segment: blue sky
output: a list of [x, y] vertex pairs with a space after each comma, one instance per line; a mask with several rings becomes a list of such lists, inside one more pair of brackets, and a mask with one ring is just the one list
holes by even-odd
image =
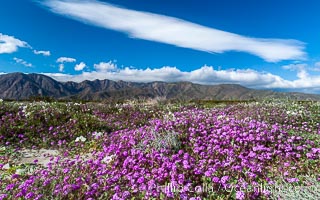
[[270, 0], [266, 1], [246, 0], [185, 0], [164, 0], [160, 1], [152, 0], [121, 1], [67, 0], [2, 0], [0, 4], [0, 73], [20, 72], [29, 73], [43, 73], [61, 81], [76, 81], [100, 79], [106, 79], [145, 82], [156, 81], [188, 81], [203, 84], [236, 83], [252, 88], [320, 93], [320, 15], [318, 11], [320, 1], [314, 0], [305, 1], [301, 0]]

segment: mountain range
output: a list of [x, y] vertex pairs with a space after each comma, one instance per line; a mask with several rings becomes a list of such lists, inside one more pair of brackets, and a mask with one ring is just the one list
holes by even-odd
[[143, 83], [119, 81], [105, 80], [84, 81], [79, 83], [70, 81], [66, 82], [61, 82], [57, 81], [52, 78], [45, 75], [39, 74], [10, 73], [0, 75], [0, 98], [11, 100], [25, 100], [36, 96], [47, 97], [51, 97], [55, 99], [62, 99], [66, 100], [71, 99], [95, 101], [99, 101], [107, 99], [144, 99], [161, 97], [167, 99], [190, 100], [256, 100], [270, 98], [286, 98], [298, 100], [320, 100], [320, 95], [288, 92], [277, 92], [269, 90], [261, 90], [251, 89], [235, 84], [207, 85], [196, 84], [189, 82], [158, 82]]

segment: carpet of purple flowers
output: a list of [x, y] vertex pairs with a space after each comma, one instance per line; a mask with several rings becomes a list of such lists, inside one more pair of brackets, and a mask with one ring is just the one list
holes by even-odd
[[[82, 104], [74, 103], [46, 103], [42, 102], [26, 103], [0, 101], [0, 199], [154, 199], [259, 199], [280, 198], [285, 192], [276, 198], [272, 187], [286, 184], [302, 187], [315, 186], [307, 195], [314, 197], [320, 193], [320, 102], [306, 102], [278, 101], [241, 103], [228, 105], [197, 105], [163, 104], [150, 106], [140, 104], [130, 105], [118, 104], [114, 105], [93, 103]], [[16, 164], [22, 149], [50, 149], [59, 151], [59, 155], [51, 156], [51, 160], [46, 166], [40, 165], [36, 159], [34, 163]]]

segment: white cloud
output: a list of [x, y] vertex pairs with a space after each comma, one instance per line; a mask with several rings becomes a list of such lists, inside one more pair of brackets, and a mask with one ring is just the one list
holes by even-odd
[[283, 69], [286, 69], [292, 71], [297, 71], [297, 77], [301, 79], [305, 79], [310, 76], [309, 75], [307, 71], [307, 69], [308, 65], [304, 63], [300, 63], [296, 64], [293, 64], [282, 66]]
[[310, 69], [313, 71], [315, 71], [320, 72], [320, 62], [317, 62], [315, 63], [313, 68]]
[[59, 65], [59, 72], [63, 72], [64, 70], [64, 64], [62, 63], [60, 64]]
[[15, 38], [12, 36], [5, 35], [1, 33], [0, 34], [0, 54], [8, 53], [12, 53], [17, 51], [19, 47], [30, 48], [30, 46], [25, 42]]
[[[250, 88], [263, 89], [285, 89], [305, 92], [320, 93], [320, 76], [309, 74], [305, 64], [299, 64], [298, 66], [290, 65], [282, 68], [287, 69], [302, 69], [304, 65], [306, 73], [305, 76], [300, 75], [296, 80], [287, 80], [277, 75], [271, 73], [253, 70], [254, 69], [231, 69], [225, 70], [215, 69], [214, 67], [205, 65], [193, 71], [182, 71], [175, 67], [165, 66], [160, 68], [150, 69], [151, 68], [143, 69], [133, 69], [129, 67], [118, 68], [116, 64], [110, 61], [109, 64], [115, 70], [108, 70], [111, 68], [96, 68], [97, 71], [87, 72], [83, 72], [78, 75], [68, 75], [60, 73], [52, 74], [46, 74], [60, 81], [71, 81], [80, 82], [85, 80], [108, 79], [117, 81], [120, 80], [136, 82], [146, 82], [159, 81], [172, 82], [187, 81], [195, 83], [207, 85], [226, 84], [239, 84]], [[97, 66], [101, 64], [101, 63], [94, 65]], [[106, 64], [105, 62], [102, 66]]]
[[169, 82], [188, 81], [195, 83], [212, 85], [224, 83], [239, 84], [250, 87], [263, 88], [268, 88], [268, 86], [278, 86], [276, 85], [284, 86], [286, 82], [279, 76], [264, 72], [259, 72], [251, 69], [241, 70], [216, 70], [211, 66], [206, 65], [190, 72], [185, 72], [180, 70], [175, 67], [165, 66], [161, 68], [151, 69], [150, 68], [144, 69], [133, 69], [129, 67], [126, 67], [122, 69], [117, 68], [117, 65], [110, 61], [111, 66], [116, 70], [105, 70], [105, 68], [101, 71], [84, 72], [79, 75], [71, 75], [65, 76], [62, 74], [56, 75], [55, 73], [54, 78], [63, 81], [71, 80], [76, 82], [80, 82], [84, 80], [106, 79], [115, 80], [119, 80], [139, 82], [165, 81]]
[[107, 62], [101, 62], [98, 64], [94, 64], [94, 68], [98, 71], [106, 72], [107, 71], [112, 71], [117, 69], [117, 65], [111, 61]]
[[21, 64], [27, 67], [32, 67], [32, 64], [25, 61], [25, 60], [18, 58], [14, 57], [13, 59], [16, 63]]
[[281, 68], [293, 71], [297, 71], [297, 75], [298, 79], [294, 80], [289, 82], [289, 84], [284, 86], [284, 88], [292, 88], [309, 89], [313, 89], [311, 90], [316, 91], [320, 92], [320, 76], [318, 75], [312, 75], [307, 71], [316, 71], [315, 69], [317, 65], [317, 63], [314, 64], [314, 66], [310, 66], [307, 64], [301, 63], [297, 63], [299, 64], [292, 64], [284, 66]]
[[39, 55], [40, 54], [44, 56], [50, 56], [51, 55], [50, 51], [39, 51], [35, 50], [33, 51], [34, 53], [35, 54]]
[[76, 62], [76, 59], [75, 58], [65, 57], [59, 57], [56, 61], [57, 63], [72, 62]]
[[76, 62], [76, 59], [75, 58], [65, 57], [59, 57], [56, 61], [57, 63], [61, 63], [59, 65], [59, 72], [63, 72], [64, 70], [64, 63], [71, 63]]
[[131, 10], [119, 7], [109, 4], [96, 1], [52, 0], [46, 0], [43, 4], [53, 12], [78, 20], [85, 23], [126, 33], [131, 37], [174, 45], [180, 47], [188, 48], [213, 53], [222, 53], [228, 51], [235, 51], [246, 52], [260, 57], [269, 62], [275, 62], [283, 60], [304, 59], [306, 55], [304, 51], [304, 43], [294, 40], [256, 38], [244, 36], [204, 26], [172, 17], [146, 12]]
[[79, 71], [83, 70], [86, 66], [87, 65], [83, 62], [80, 63], [76, 65], [75, 64], [74, 70]]
[[282, 67], [282, 68], [288, 70], [293, 71], [300, 70], [298, 71], [305, 69], [308, 65], [304, 63], [298, 63], [294, 64], [291, 64], [283, 66]]

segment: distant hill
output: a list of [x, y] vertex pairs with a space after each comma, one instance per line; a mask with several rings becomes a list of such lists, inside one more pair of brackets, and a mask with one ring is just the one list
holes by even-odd
[[250, 89], [237, 84], [204, 85], [196, 84], [189, 82], [177, 82], [173, 83], [161, 82], [142, 83], [119, 81], [104, 80], [84, 81], [79, 83], [73, 82], [59, 82], [47, 76], [40, 74], [12, 73], [0, 75], [0, 99], [23, 100], [36, 96], [45, 96], [57, 99], [71, 99], [92, 100], [115, 99], [125, 99], [150, 98], [163, 97], [167, 99], [192, 100], [202, 99], [205, 100], [246, 100], [272, 98], [287, 98], [299, 100], [320, 100], [320, 95], [297, 93], [276, 92], [269, 90], [260, 90]]

